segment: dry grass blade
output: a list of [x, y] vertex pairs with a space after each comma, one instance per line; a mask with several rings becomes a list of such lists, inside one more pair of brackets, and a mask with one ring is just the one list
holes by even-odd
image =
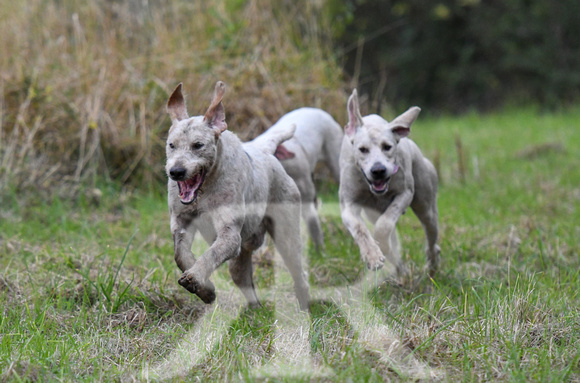
[[298, 4], [273, 4], [264, 0], [252, 0], [245, 2], [141, 2], [32, 0], [14, 3], [0, 10], [0, 44], [5, 48], [0, 60], [0, 71], [2, 78], [1, 98], [0, 159], [4, 173], [13, 173], [25, 165], [27, 156], [38, 153], [44, 156], [44, 169], [51, 168], [54, 176], [70, 176], [77, 183], [95, 175], [110, 176], [123, 182], [158, 182], [163, 180], [164, 140], [169, 123], [164, 107], [169, 90], [180, 81], [187, 84], [195, 113], [200, 114], [197, 94], [205, 94], [216, 79], [223, 79], [230, 88], [224, 102], [228, 127], [246, 139], [253, 138], [289, 110], [303, 106], [322, 106], [340, 118], [343, 113], [343, 102], [341, 70], [331, 57], [324, 36], [318, 28], [316, 6], [303, 7]]

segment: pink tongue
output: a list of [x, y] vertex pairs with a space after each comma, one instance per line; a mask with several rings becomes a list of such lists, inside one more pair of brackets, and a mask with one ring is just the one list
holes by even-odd
[[195, 194], [201, 183], [202, 179], [201, 174], [197, 173], [192, 179], [184, 181], [179, 181], [180, 191], [180, 196], [182, 200], [187, 201], [194, 199]]
[[382, 182], [377, 182], [373, 183], [374, 188], [379, 191], [381, 191], [385, 189], [387, 184], [387, 182], [381, 181]]

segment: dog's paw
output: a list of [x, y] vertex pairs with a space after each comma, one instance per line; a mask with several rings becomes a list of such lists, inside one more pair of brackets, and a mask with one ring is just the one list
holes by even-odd
[[396, 267], [396, 274], [401, 281], [408, 280], [410, 277], [410, 271], [409, 269], [404, 263], [400, 262]]
[[216, 297], [215, 288], [212, 282], [208, 280], [203, 284], [198, 281], [192, 273], [184, 272], [178, 281], [179, 284], [191, 293], [197, 295], [204, 303], [209, 304], [213, 303]]
[[384, 266], [384, 261], [370, 262], [367, 261], [367, 268], [372, 271], [376, 271], [380, 269]]
[[440, 256], [441, 250], [439, 246], [438, 245], [434, 245], [433, 249], [431, 251], [427, 248], [427, 259], [428, 257], [427, 267], [430, 278], [434, 278], [437, 273], [440, 260]]
[[248, 302], [248, 309], [254, 310], [263, 307], [261, 303], [258, 301], [254, 301], [252, 302]]
[[370, 254], [370, 253], [363, 257], [368, 269], [374, 271], [381, 269], [383, 266], [385, 261], [385, 257], [380, 252], [377, 254]]

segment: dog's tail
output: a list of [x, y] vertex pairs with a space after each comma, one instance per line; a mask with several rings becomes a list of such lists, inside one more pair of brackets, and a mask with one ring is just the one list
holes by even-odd
[[274, 154], [277, 150], [280, 145], [285, 141], [293, 137], [296, 128], [296, 124], [292, 124], [284, 126], [271, 128], [266, 131], [248, 143], [260, 149], [260, 150], [269, 154]]

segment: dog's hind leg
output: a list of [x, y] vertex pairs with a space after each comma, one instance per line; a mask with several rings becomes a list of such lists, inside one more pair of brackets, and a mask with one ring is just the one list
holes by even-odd
[[438, 218], [437, 195], [437, 174], [435, 168], [428, 160], [424, 159], [424, 163], [423, 177], [416, 177], [415, 188], [415, 196], [411, 204], [411, 208], [422, 224], [426, 237], [426, 246], [425, 250], [427, 258], [429, 276], [433, 277], [438, 267], [440, 256], [440, 248], [437, 243], [438, 239]]
[[440, 259], [440, 248], [437, 243], [438, 237], [438, 211], [436, 203], [433, 203], [429, 208], [419, 214], [415, 213], [421, 222], [426, 236], [426, 249], [425, 249], [428, 265], [429, 274], [432, 278], [437, 270]]
[[325, 163], [330, 172], [332, 177], [336, 182], [340, 182], [340, 172], [339, 159], [342, 142], [343, 139], [342, 134], [338, 135], [329, 140], [325, 143]]
[[302, 211], [303, 217], [307, 225], [308, 230], [311, 238], [315, 246], [316, 251], [319, 252], [324, 249], [324, 239], [319, 217], [314, 202], [302, 203]]
[[396, 265], [396, 272], [399, 277], [405, 277], [410, 272], [404, 262], [402, 262], [401, 256], [402, 250], [399, 238], [398, 232], [396, 229], [392, 231], [390, 238], [390, 248], [393, 255], [393, 259], [398, 260], [398, 262]]
[[301, 310], [308, 310], [309, 306], [309, 287], [306, 273], [303, 267], [302, 256], [302, 246], [300, 236], [300, 216], [294, 204], [279, 203], [269, 209], [267, 223], [267, 228], [268, 232], [273, 238], [275, 245], [291, 275], [294, 282], [294, 288]]
[[250, 308], [260, 307], [261, 305], [256, 294], [253, 282], [252, 257], [252, 249], [246, 249], [242, 247], [240, 254], [236, 257], [231, 259], [229, 262], [229, 271], [233, 281], [241, 291], [245, 297]]
[[316, 192], [313, 179], [308, 177], [302, 177], [303, 179], [296, 183], [300, 190], [302, 203], [301, 210], [303, 218], [307, 225], [308, 231], [317, 251], [321, 251], [324, 247], [324, 239], [319, 217], [316, 207]]

